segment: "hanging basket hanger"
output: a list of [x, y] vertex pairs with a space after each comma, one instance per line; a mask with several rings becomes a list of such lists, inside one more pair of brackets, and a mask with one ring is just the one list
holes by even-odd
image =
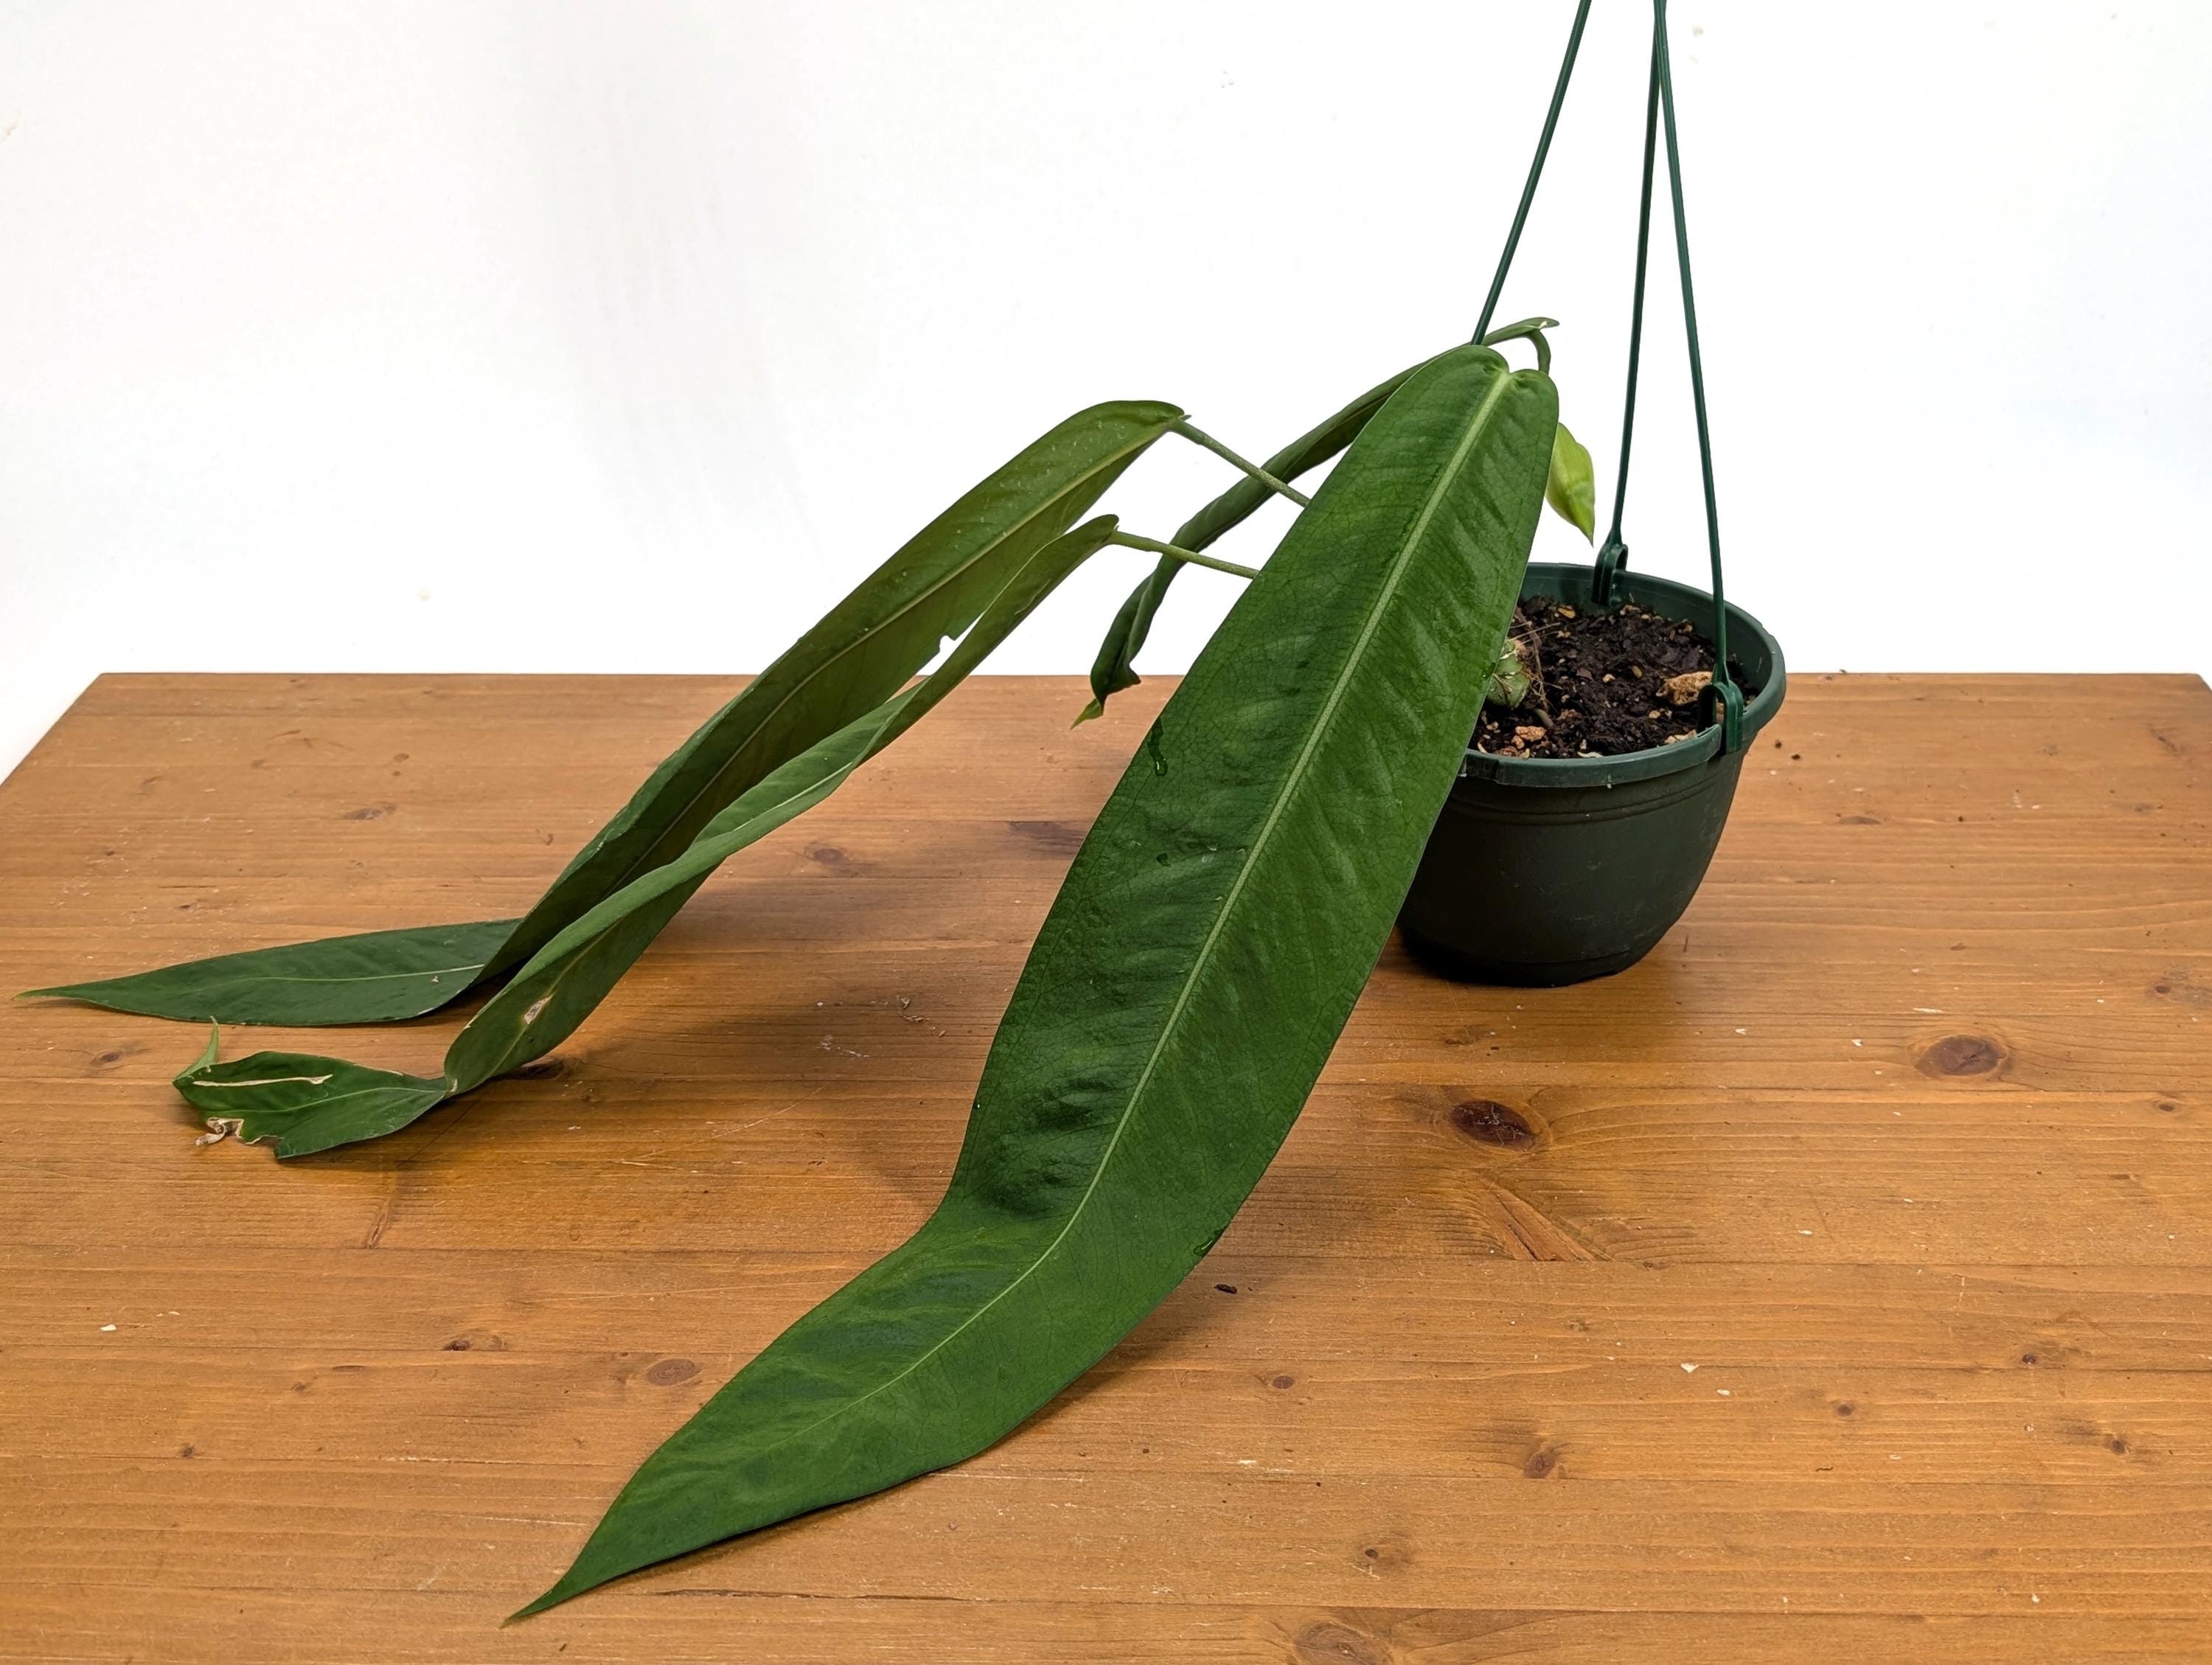
[[[1666, 0], [1653, 0], [1653, 27], [1632, 314], [1618, 478], [1610, 529], [1592, 569], [1591, 596], [1596, 605], [1611, 605], [1617, 577], [1629, 553], [1621, 535], [1638, 387], [1657, 137], [1663, 122], [1680, 289], [1702, 474], [1710, 557], [1716, 664], [1708, 696], [1722, 727], [1722, 754], [1740, 750], [1743, 744], [1743, 695], [1728, 671], [1727, 614], [1710, 435], [1688, 246], [1667, 27]], [[1473, 338], [1485, 340], [1527, 220], [1568, 88], [1592, 2], [1580, 0], [1530, 169]]]

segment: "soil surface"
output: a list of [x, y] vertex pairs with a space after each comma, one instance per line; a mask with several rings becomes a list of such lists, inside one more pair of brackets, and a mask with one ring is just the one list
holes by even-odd
[[[1598, 613], [1547, 598], [1530, 597], [1516, 609], [1509, 631], [1526, 665], [1539, 680], [1518, 708], [1485, 706], [1474, 739], [1478, 749], [1502, 756], [1547, 758], [1620, 755], [1688, 739], [1706, 726], [1704, 692], [1715, 663], [1712, 645], [1688, 623], [1667, 618], [1628, 603], [1610, 613]], [[1740, 665], [1731, 661], [1731, 672], [1749, 697]]]

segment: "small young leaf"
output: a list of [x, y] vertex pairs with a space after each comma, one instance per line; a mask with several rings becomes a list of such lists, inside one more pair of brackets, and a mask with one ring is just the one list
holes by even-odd
[[1595, 478], [1591, 455], [1563, 423], [1558, 424], [1552, 448], [1546, 495], [1548, 505], [1594, 543], [1595, 520]]
[[1155, 724], [1089, 834], [1045, 921], [994, 1042], [948, 1194], [921, 1231], [779, 1337], [640, 1468], [563, 1577], [522, 1611], [537, 1612], [631, 1570], [968, 1458], [1000, 1437], [1088, 1367], [1172, 1289], [1236, 1213], [1298, 1113], [1373, 965], [1457, 768], [1518, 586], [1538, 515], [1557, 398], [1547, 379], [1471, 345], [1434, 360], [1389, 401], [1235, 607]]
[[1485, 703], [1511, 710], [1522, 706], [1534, 684], [1534, 678], [1521, 644], [1509, 634], [1494, 664], [1486, 696]]

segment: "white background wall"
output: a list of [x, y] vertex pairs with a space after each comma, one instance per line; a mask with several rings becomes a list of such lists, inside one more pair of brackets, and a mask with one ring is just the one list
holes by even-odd
[[[1508, 220], [1572, 9], [1567, 0], [1011, 0], [142, 4], [0, 3], [0, 767], [6, 767], [101, 669], [727, 671], [757, 668], [905, 535], [1036, 430], [1102, 397], [1170, 398], [1232, 444], [1261, 453], [1364, 386], [1468, 331]], [[1678, 81], [1733, 593], [1778, 631], [1798, 667], [2206, 670], [2212, 579], [2212, 8], [2192, 3], [1675, 0]], [[1610, 475], [1622, 357], [1646, 30], [1643, 7], [1600, 0], [1557, 151], [1500, 317], [1554, 314], [1564, 407]], [[1693, 576], [1703, 558], [1675, 310], [1661, 284], [1628, 536], [1641, 567]], [[997, 669], [1079, 671], [1145, 556], [1098, 562], [1002, 653]], [[1215, 461], [1170, 450], [1110, 501], [1156, 536], [1226, 477]], [[1179, 667], [1227, 604], [1233, 581], [1199, 574], [1182, 586], [1146, 663]], [[1260, 555], [1282, 522], [1262, 519], [1230, 554]], [[1573, 536], [1549, 526], [1538, 554], [1567, 555]]]

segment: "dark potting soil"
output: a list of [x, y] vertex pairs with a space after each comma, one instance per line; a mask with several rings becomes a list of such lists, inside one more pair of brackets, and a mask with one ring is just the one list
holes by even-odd
[[[1686, 740], [1706, 726], [1704, 693], [1715, 663], [1712, 643], [1686, 622], [1667, 618], [1628, 603], [1603, 614], [1543, 597], [1529, 597], [1516, 608], [1509, 632], [1541, 680], [1517, 708], [1483, 708], [1474, 739], [1478, 749], [1498, 755], [1542, 758], [1613, 756]], [[1731, 672], [1748, 697], [1741, 665], [1731, 659]]]

